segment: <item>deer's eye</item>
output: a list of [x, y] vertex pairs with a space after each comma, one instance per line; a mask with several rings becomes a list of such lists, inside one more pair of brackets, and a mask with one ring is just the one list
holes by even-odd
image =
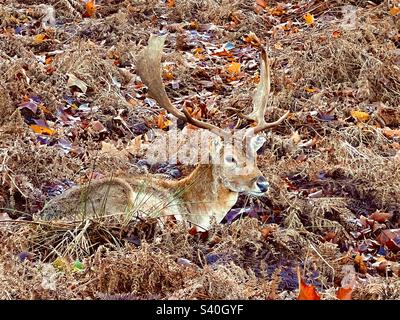
[[236, 163], [236, 160], [232, 157], [234, 156], [226, 156], [225, 161], [228, 163], [232, 163], [230, 164]]

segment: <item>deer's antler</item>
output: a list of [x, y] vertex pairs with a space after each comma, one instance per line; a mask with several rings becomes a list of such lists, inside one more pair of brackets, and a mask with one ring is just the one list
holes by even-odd
[[157, 36], [151, 35], [147, 46], [139, 53], [136, 64], [136, 71], [145, 85], [148, 87], [148, 91], [151, 97], [156, 100], [159, 105], [170, 113], [176, 117], [200, 128], [206, 129], [222, 137], [228, 137], [230, 133], [216, 126], [193, 118], [185, 108], [182, 112], [174, 106], [169, 99], [162, 81], [161, 70], [161, 57], [166, 35], [162, 36]]
[[260, 77], [260, 81], [257, 87], [256, 92], [253, 98], [253, 109], [251, 113], [245, 117], [256, 122], [257, 123], [256, 127], [251, 128], [247, 131], [250, 133], [256, 134], [266, 129], [274, 127], [278, 125], [287, 118], [290, 112], [288, 111], [282, 116], [274, 122], [266, 123], [264, 117], [270, 93], [271, 86], [270, 81], [270, 67], [268, 55], [265, 49], [262, 47], [261, 56]]

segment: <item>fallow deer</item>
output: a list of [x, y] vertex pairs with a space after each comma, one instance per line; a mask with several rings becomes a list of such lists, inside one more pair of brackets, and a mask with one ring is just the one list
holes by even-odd
[[161, 76], [161, 57], [166, 36], [151, 36], [147, 46], [138, 55], [136, 66], [137, 73], [148, 88], [148, 94], [163, 108], [174, 116], [196, 127], [211, 131], [218, 137], [210, 144], [210, 164], [198, 164], [191, 174], [180, 180], [161, 179], [150, 176], [114, 177], [91, 181], [87, 187], [73, 187], [60, 196], [51, 200], [39, 214], [40, 219], [69, 218], [83, 212], [88, 215], [126, 213], [140, 211], [152, 216], [174, 216], [178, 220], [187, 221], [199, 231], [209, 230], [213, 218], [218, 224], [236, 202], [240, 192], [262, 197], [268, 190], [269, 184], [257, 166], [257, 150], [266, 142], [261, 132], [278, 125], [289, 115], [288, 111], [275, 122], [266, 123], [264, 117], [270, 91], [270, 74], [268, 57], [265, 49], [261, 50], [260, 80], [253, 99], [253, 110], [246, 118], [256, 122], [256, 126], [242, 130], [247, 144], [238, 146], [231, 141], [231, 132], [192, 117], [186, 108], [181, 111], [173, 105], [167, 95]]

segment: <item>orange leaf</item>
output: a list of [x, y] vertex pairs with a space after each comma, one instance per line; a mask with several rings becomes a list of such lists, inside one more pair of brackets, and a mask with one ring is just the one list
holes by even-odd
[[281, 16], [285, 14], [286, 12], [286, 11], [282, 6], [278, 6], [274, 8], [271, 8], [269, 11], [271, 15], [276, 16]]
[[300, 275], [300, 271], [298, 268], [297, 273], [298, 273], [299, 287], [299, 294], [297, 300], [320, 300], [320, 297], [317, 292], [314, 286], [312, 285], [307, 285]]
[[306, 91], [309, 93], [313, 93], [317, 91], [317, 89], [313, 87], [306, 87], [305, 90]]
[[34, 40], [33, 38], [35, 44], [37, 44], [41, 43], [45, 40], [46, 36], [45, 34], [36, 34], [38, 35], [34, 36]]
[[369, 118], [369, 114], [365, 112], [353, 110], [351, 112], [351, 116], [356, 119], [356, 120], [360, 122], [364, 122], [368, 120]]
[[389, 11], [390, 15], [393, 16], [397, 16], [400, 12], [400, 7], [392, 7]]
[[303, 17], [306, 23], [306, 24], [310, 25], [314, 24], [314, 16], [311, 14], [310, 13], [306, 13]]
[[165, 113], [160, 113], [155, 119], [155, 123], [159, 129], [164, 129], [171, 125], [172, 123], [172, 121], [165, 117]]
[[393, 217], [393, 213], [383, 212], [377, 211], [373, 213], [368, 217], [371, 219], [380, 223], [383, 223], [389, 220]]
[[228, 65], [227, 70], [230, 74], [237, 75], [240, 73], [241, 65], [241, 64], [237, 62], [233, 62]]
[[95, 0], [88, 0], [85, 5], [85, 11], [83, 15], [85, 17], [93, 17], [95, 15], [96, 9]]
[[337, 30], [332, 33], [333, 38], [339, 38], [341, 35], [341, 31], [339, 30]]
[[229, 57], [227, 58], [233, 57], [233, 54], [230, 52], [224, 49], [222, 50], [220, 50], [213, 53], [211, 54], [213, 55], [221, 57]]
[[340, 287], [336, 294], [337, 299], [342, 300], [352, 300], [352, 296], [353, 288], [346, 288]]
[[367, 273], [367, 267], [361, 255], [357, 254], [357, 255], [354, 260], [355, 267], [356, 266], [357, 266], [359, 270], [359, 272], [364, 274]]
[[383, 133], [387, 138], [391, 139], [395, 137], [396, 135], [396, 137], [400, 137], [400, 130], [396, 130], [388, 129], [384, 128], [386, 129], [383, 129]]
[[53, 61], [53, 57], [52, 56], [48, 56], [45, 60], [45, 64], [48, 65], [52, 63]]
[[56, 133], [56, 130], [53, 129], [48, 127], [45, 127], [37, 125], [30, 125], [31, 128], [35, 133], [40, 134], [52, 135]]
[[256, 4], [255, 9], [256, 13], [260, 13], [261, 11], [267, 7], [267, 4], [265, 0], [256, 0]]
[[261, 233], [264, 238], [264, 239], [268, 239], [270, 235], [273, 230], [271, 227], [265, 227], [261, 229]]
[[169, 8], [173, 8], [175, 5], [175, 0], [167, 0], [167, 7]]
[[243, 38], [244, 42], [259, 47], [257, 46], [261, 46], [261, 41], [256, 35], [254, 32], [250, 32], [249, 34], [244, 36]]
[[265, 0], [256, 0], [256, 4], [261, 7], [264, 8], [268, 7], [267, 6], [267, 4]]

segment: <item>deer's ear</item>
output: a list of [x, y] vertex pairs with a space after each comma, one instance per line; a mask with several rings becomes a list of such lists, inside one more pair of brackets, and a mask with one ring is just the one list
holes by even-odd
[[256, 152], [262, 147], [266, 140], [266, 138], [265, 137], [261, 135], [257, 135], [257, 136], [252, 137], [249, 144], [252, 151]]

